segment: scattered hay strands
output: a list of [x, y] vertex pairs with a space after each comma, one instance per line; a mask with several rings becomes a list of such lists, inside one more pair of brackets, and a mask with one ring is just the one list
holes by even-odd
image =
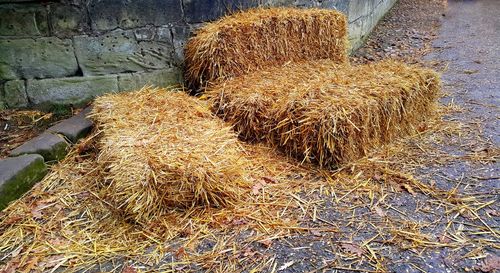
[[347, 52], [347, 20], [343, 14], [335, 10], [315, 9], [271, 8], [258, 8], [227, 16], [217, 21], [206, 25], [198, 31], [194, 37], [190, 39], [186, 47], [185, 54], [186, 71], [185, 78], [188, 84], [195, 90], [210, 83], [237, 76], [272, 66], [280, 66], [288, 62], [308, 60], [329, 59], [339, 63], [348, 63]]
[[[364, 272], [386, 272], [387, 256], [398, 247], [421, 252], [428, 248], [450, 247], [454, 250], [469, 247], [475, 248], [468, 256], [473, 257], [481, 254], [481, 250], [488, 247], [499, 249], [498, 236], [483, 224], [486, 216], [480, 212], [495, 203], [495, 194], [463, 195], [455, 191], [445, 191], [419, 181], [408, 174], [424, 161], [440, 160], [444, 154], [432, 152], [435, 141], [446, 141], [449, 134], [463, 136], [469, 131], [438, 121], [428, 124], [427, 129], [410, 138], [393, 143], [334, 172], [297, 162], [263, 145], [243, 145], [244, 156], [250, 163], [249, 170], [252, 189], [239, 206], [215, 208], [198, 206], [184, 209], [170, 207], [164, 216], [146, 224], [138, 225], [124, 219], [106, 199], [106, 190], [103, 186], [101, 165], [96, 161], [101, 136], [93, 136], [82, 143], [62, 162], [52, 168], [51, 174], [38, 184], [25, 196], [0, 213], [0, 269], [78, 272], [89, 270], [122, 270], [118, 265], [126, 263], [138, 271], [183, 272], [201, 271], [214, 272], [232, 272], [258, 270], [273, 271], [285, 266], [269, 249], [278, 241], [294, 246], [294, 235], [308, 234], [329, 242], [336, 259], [326, 262], [327, 268], [336, 268]], [[437, 229], [437, 221], [423, 221], [415, 217], [423, 212], [442, 214], [442, 220], [448, 223], [446, 230]], [[400, 197], [415, 201], [416, 208], [398, 208], [390, 199]], [[331, 218], [332, 206], [326, 203], [331, 202], [339, 217]], [[467, 215], [471, 210], [474, 221], [458, 216]], [[354, 243], [354, 238], [366, 238]], [[473, 162], [479, 159], [468, 157]]]
[[293, 63], [280, 67], [265, 69], [223, 82], [210, 88], [207, 93], [215, 113], [231, 124], [243, 139], [253, 141], [264, 141], [281, 148], [288, 154], [307, 162], [316, 162], [323, 166], [337, 166], [361, 157], [373, 148], [389, 142], [399, 137], [417, 132], [420, 124], [431, 116], [439, 93], [440, 83], [438, 75], [431, 70], [406, 65], [391, 61], [354, 67], [347, 65], [339, 65], [329, 59], [320, 61]]

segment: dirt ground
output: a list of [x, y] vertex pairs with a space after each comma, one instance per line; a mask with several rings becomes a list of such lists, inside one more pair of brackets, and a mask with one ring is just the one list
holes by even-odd
[[74, 114], [78, 113], [81, 109], [76, 109], [74, 110], [66, 110], [63, 112], [57, 113], [32, 110], [0, 110], [0, 158], [7, 157], [9, 152], [25, 142], [39, 135], [52, 125], [63, 119], [67, 118]]
[[[27, 213], [33, 214], [33, 219], [25, 222], [14, 209], [7, 215], [0, 214], [0, 231], [20, 235], [0, 237], [14, 240], [17, 245], [8, 247], [0, 241], [0, 271], [13, 272], [24, 262], [24, 268], [42, 268], [54, 272], [241, 272], [442, 272], [498, 272], [500, 268], [499, 201], [500, 186], [499, 173], [500, 139], [498, 78], [500, 57], [496, 46], [500, 43], [499, 23], [500, 4], [497, 0], [443, 2], [436, 0], [400, 0], [369, 37], [365, 46], [353, 55], [352, 62], [363, 63], [389, 57], [433, 67], [442, 72], [444, 92], [439, 110], [442, 116], [415, 135], [392, 144], [327, 176], [332, 179], [322, 187], [308, 187], [305, 183], [313, 184], [324, 176], [309, 177], [307, 172], [286, 173], [282, 178], [267, 178], [268, 187], [283, 180], [283, 185], [295, 185], [299, 190], [290, 194], [289, 203], [279, 208], [282, 216], [298, 221], [294, 228], [271, 230], [272, 225], [241, 215], [225, 215], [232, 221], [222, 223], [209, 219], [186, 216], [184, 229], [177, 235], [173, 225], [161, 236], [152, 238], [150, 231], [124, 225], [109, 216], [108, 210], [103, 210], [102, 222], [85, 220], [101, 215], [91, 213], [91, 207], [106, 206], [91, 198], [91, 192], [69, 192], [61, 197], [52, 195], [53, 185], [41, 186], [40, 195], [26, 197]], [[78, 198], [90, 203], [83, 211], [73, 208]], [[59, 235], [71, 224], [78, 228], [64, 238]], [[131, 239], [106, 245], [110, 236]], [[102, 234], [86, 233], [93, 225], [102, 228]], [[135, 237], [115, 234], [120, 231], [140, 234]], [[70, 220], [56, 220], [56, 213], [61, 213]], [[130, 238], [141, 238], [152, 243], [142, 244]], [[258, 194], [263, 193], [264, 184], [259, 184]], [[108, 222], [117, 225], [112, 233]], [[84, 238], [76, 244], [72, 238]], [[68, 248], [74, 243], [81, 248]], [[256, 226], [247, 225], [255, 220]]]

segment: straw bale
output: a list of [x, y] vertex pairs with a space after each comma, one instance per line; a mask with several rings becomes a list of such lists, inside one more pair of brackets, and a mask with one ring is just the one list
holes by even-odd
[[182, 92], [171, 92], [165, 89], [144, 88], [139, 91], [129, 93], [111, 94], [96, 99], [92, 116], [101, 132], [98, 143], [99, 152], [97, 160], [102, 169], [105, 183], [103, 191], [106, 199], [119, 209], [139, 222], [152, 220], [162, 215], [170, 209], [188, 209], [196, 206], [213, 207], [233, 206], [238, 202], [246, 183], [244, 178], [247, 164], [242, 157], [242, 149], [233, 130], [213, 115], [204, 103]]
[[339, 63], [348, 63], [347, 52], [348, 47], [347, 34], [347, 20], [343, 14], [335, 10], [317, 9], [273, 8], [257, 8], [227, 16], [217, 21], [206, 25], [197, 31], [196, 35], [188, 41], [185, 52], [185, 79], [191, 88], [197, 89], [215, 81], [245, 74], [270, 66], [280, 66], [288, 62], [308, 60], [329, 59]]
[[415, 132], [417, 126], [432, 113], [438, 94], [440, 83], [439, 77], [434, 71], [391, 61], [354, 67], [329, 60], [298, 62], [279, 67], [270, 68], [232, 79], [210, 87], [207, 94], [215, 113], [233, 125], [240, 137], [248, 141], [265, 141], [284, 150], [287, 154], [296, 156], [305, 161], [315, 162], [323, 166], [335, 166], [363, 156], [372, 148], [388, 142], [397, 137]]

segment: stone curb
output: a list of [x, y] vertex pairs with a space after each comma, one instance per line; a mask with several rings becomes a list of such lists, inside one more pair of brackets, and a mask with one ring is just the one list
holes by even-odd
[[40, 135], [26, 142], [20, 146], [16, 148], [10, 152], [9, 156], [17, 156], [27, 154], [38, 154], [42, 156], [45, 161], [58, 161], [64, 158], [67, 152], [69, 145], [61, 135], [45, 132]]
[[63, 138], [67, 138], [71, 143], [75, 143], [80, 139], [89, 134], [93, 125], [92, 121], [85, 117], [90, 113], [91, 108], [87, 107], [78, 114], [59, 123], [51, 127], [40, 135], [26, 142], [10, 152], [9, 157], [4, 159], [0, 159], [0, 211], [6, 207], [10, 202], [15, 200], [31, 189], [33, 185], [40, 181], [44, 177], [47, 172], [46, 163], [62, 160], [67, 154], [71, 144]]
[[42, 156], [34, 154], [29, 155], [22, 155], [17, 157], [13, 157], [0, 160], [0, 210], [6, 207], [8, 203], [19, 198], [26, 192], [32, 188], [32, 186], [43, 178], [47, 172], [47, 168]]
[[72, 117], [62, 121], [55, 125], [47, 129], [47, 133], [48, 132], [56, 134], [60, 134], [66, 137], [70, 141], [74, 144], [80, 139], [87, 135], [91, 130], [93, 126], [93, 122], [85, 117], [90, 113], [91, 109], [92, 108], [88, 107], [82, 111], [78, 114]]

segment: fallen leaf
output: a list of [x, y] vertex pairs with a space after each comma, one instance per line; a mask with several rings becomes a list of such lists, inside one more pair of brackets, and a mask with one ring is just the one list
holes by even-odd
[[409, 184], [402, 184], [402, 187], [410, 193], [411, 195], [416, 196], [416, 192], [413, 189]]
[[474, 74], [479, 72], [479, 70], [464, 70], [463, 73], [468, 74]]
[[295, 262], [296, 261], [290, 261], [286, 263], [279, 268], [278, 267], [278, 271], [281, 271], [286, 269], [293, 265]]
[[380, 206], [374, 205], [376, 206], [373, 206], [374, 211], [381, 217], [386, 217], [386, 214], [384, 210], [379, 207]]
[[15, 262], [9, 262], [6, 267], [2, 270], [1, 269], [0, 273], [15, 273], [17, 271], [19, 262], [17, 261]]
[[373, 175], [372, 179], [378, 182], [379, 182], [383, 181], [383, 176], [379, 173], [377, 173]]
[[263, 246], [267, 248], [271, 247], [272, 243], [273, 244], [272, 240], [268, 239], [260, 241], [259, 241]]
[[345, 251], [358, 256], [362, 256], [365, 252], [366, 251], [359, 246], [359, 245], [352, 243], [341, 243], [341, 248]]
[[33, 218], [37, 219], [41, 219], [43, 216], [42, 212], [41, 212], [40, 208], [37, 207], [31, 210], [31, 215], [32, 213]]
[[3, 223], [5, 225], [9, 225], [14, 224], [18, 222], [22, 219], [24, 218], [18, 215], [15, 215], [11, 217], [6, 219]]
[[321, 237], [322, 235], [322, 234], [319, 230], [313, 229], [309, 231], [311, 232], [311, 234], [315, 235], [313, 236]]
[[25, 271], [23, 272], [31, 272], [31, 270], [36, 269], [38, 267], [38, 263], [39, 257], [37, 256], [31, 256], [26, 263], [26, 264], [23, 270]]
[[130, 266], [124, 266], [121, 272], [124, 273], [137, 273], [137, 271], [134, 267]]
[[235, 218], [237, 219], [233, 219], [231, 223], [236, 226], [245, 225], [247, 222], [248, 221], [244, 218]]
[[498, 217], [500, 216], [500, 212], [499, 210], [487, 209], [486, 208], [485, 212], [490, 215], [493, 216]]
[[175, 257], [179, 259], [185, 256], [186, 254], [184, 247], [180, 247], [175, 253], [175, 255], [174, 253]]
[[263, 179], [263, 180], [268, 183], [279, 183], [277, 182], [279, 181], [274, 178], [269, 176], [265, 176], [261, 178]]
[[478, 266], [480, 271], [487, 273], [491, 272], [495, 272], [498, 270], [500, 270], [500, 256], [494, 255], [488, 255]]
[[243, 254], [244, 257], [250, 257], [254, 256], [259, 253], [256, 251], [252, 251], [254, 250], [250, 247], [248, 247], [244, 249], [242, 254]]
[[39, 268], [43, 268], [48, 269], [46, 268], [51, 268], [57, 265], [62, 261], [64, 260], [64, 255], [60, 254], [61, 255], [53, 255], [48, 258], [42, 262], [39, 263]]
[[257, 182], [257, 183], [253, 185], [252, 190], [252, 194], [254, 195], [258, 195], [260, 194], [260, 190], [264, 188], [263, 187], [267, 184], [266, 183], [262, 181], [263, 182]]

